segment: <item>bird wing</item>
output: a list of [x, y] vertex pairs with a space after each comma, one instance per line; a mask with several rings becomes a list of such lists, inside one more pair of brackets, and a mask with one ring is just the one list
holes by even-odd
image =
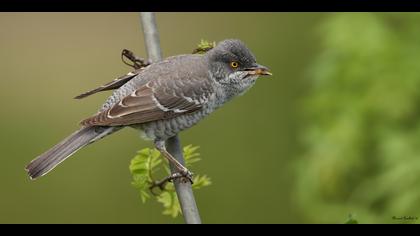
[[212, 93], [212, 89], [207, 80], [196, 78], [197, 79], [171, 80], [152, 80], [142, 85], [130, 94], [122, 98], [119, 102], [91, 117], [86, 119], [80, 123], [84, 126], [116, 126], [136, 124], [165, 119], [172, 118], [180, 115], [197, 111], [201, 109], [205, 103], [207, 103]]
[[103, 91], [111, 90], [116, 89], [120, 87], [132, 79], [140, 73], [144, 68], [140, 68], [116, 79], [97, 88], [90, 90], [79, 95], [74, 98], [77, 99], [81, 99], [89, 96], [96, 93]]

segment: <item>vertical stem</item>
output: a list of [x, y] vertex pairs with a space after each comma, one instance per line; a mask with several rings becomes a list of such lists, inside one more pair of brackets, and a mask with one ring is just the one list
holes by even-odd
[[160, 46], [160, 42], [159, 35], [156, 22], [154, 13], [148, 12], [144, 12], [140, 14], [141, 18], [142, 25], [145, 43], [148, 57], [151, 62], [156, 62], [162, 59], [162, 54]]
[[[140, 14], [141, 16], [141, 20], [143, 28], [143, 31], [148, 57], [151, 62], [155, 62], [162, 59], [162, 52], [161, 54], [159, 35], [156, 22], [154, 13], [144, 12]], [[184, 219], [187, 224], [200, 224], [201, 220], [199, 214], [196, 204], [191, 185], [187, 180], [186, 184], [178, 179], [174, 181], [175, 187], [180, 204]], [[174, 136], [166, 141], [166, 147], [169, 153], [170, 153], [182, 164], [184, 164], [184, 160], [181, 145], [178, 136]], [[177, 172], [175, 168], [171, 163], [170, 165], [171, 171], [172, 173]]]
[[[191, 185], [189, 181], [183, 182], [179, 179], [175, 179], [174, 183], [177, 194], [181, 207], [186, 224], [201, 224], [201, 220], [192, 189]], [[173, 137], [166, 140], [167, 151], [173, 155], [183, 166], [184, 164], [184, 159], [179, 137], [177, 135]], [[172, 174], [178, 171], [177, 170], [172, 164], [170, 166]]]

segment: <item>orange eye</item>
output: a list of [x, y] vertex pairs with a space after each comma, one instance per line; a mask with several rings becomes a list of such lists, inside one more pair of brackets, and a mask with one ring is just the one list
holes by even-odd
[[232, 68], [237, 68], [239, 65], [239, 63], [234, 61], [235, 62], [231, 62], [230, 65]]

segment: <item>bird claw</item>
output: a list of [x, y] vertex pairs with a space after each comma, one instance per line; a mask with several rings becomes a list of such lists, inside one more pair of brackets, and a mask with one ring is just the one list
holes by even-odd
[[176, 179], [180, 178], [183, 183], [187, 183], [188, 180], [191, 184], [192, 186], [193, 182], [193, 177], [192, 179], [193, 173], [188, 170], [189, 169], [184, 169], [184, 170], [172, 174], [168, 177], [168, 181], [171, 182], [175, 179]]
[[193, 173], [191, 172], [187, 169], [186, 169], [179, 172], [174, 173], [167, 177], [162, 180], [158, 181], [154, 181], [150, 187], [149, 188], [150, 192], [154, 195], [156, 196], [159, 194], [154, 191], [155, 188], [159, 188], [162, 192], [165, 188], [167, 183], [170, 182], [174, 182], [172, 181], [176, 179], [180, 179], [180, 181], [184, 183], [190, 182], [192, 186], [193, 182]]

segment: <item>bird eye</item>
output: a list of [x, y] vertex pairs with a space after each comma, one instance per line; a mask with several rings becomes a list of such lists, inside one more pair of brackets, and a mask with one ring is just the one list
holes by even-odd
[[234, 61], [230, 63], [230, 66], [233, 68], [237, 68], [239, 65], [239, 63]]

